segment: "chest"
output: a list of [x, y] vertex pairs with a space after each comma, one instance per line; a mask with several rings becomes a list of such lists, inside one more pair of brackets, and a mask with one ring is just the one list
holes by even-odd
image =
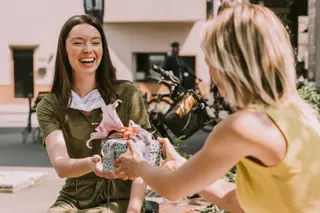
[[[68, 114], [65, 122], [63, 126], [63, 132], [66, 143], [67, 150], [70, 157], [77, 158], [81, 158], [90, 156], [100, 153], [101, 149], [101, 144], [100, 140], [96, 140], [92, 142], [93, 149], [89, 149], [86, 145], [86, 141], [89, 140], [91, 133], [95, 132], [102, 118], [102, 113], [101, 109], [97, 109], [93, 110], [90, 114], [88, 113], [84, 113], [78, 110], [71, 109]], [[124, 112], [123, 114], [121, 110], [119, 116], [123, 123], [125, 123], [127, 119]]]

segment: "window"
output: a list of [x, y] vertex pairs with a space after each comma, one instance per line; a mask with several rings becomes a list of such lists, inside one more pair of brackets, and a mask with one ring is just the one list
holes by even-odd
[[166, 57], [166, 53], [135, 53], [136, 71], [136, 81], [146, 81], [146, 77], [148, 76], [155, 77], [159, 77], [159, 74], [156, 73], [150, 70], [152, 65], [156, 65], [160, 67], [162, 67], [164, 63]]

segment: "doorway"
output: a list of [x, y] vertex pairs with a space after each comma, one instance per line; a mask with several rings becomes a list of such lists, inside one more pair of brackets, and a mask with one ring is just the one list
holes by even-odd
[[14, 97], [17, 98], [30, 98], [34, 97], [34, 80], [33, 75], [34, 65], [33, 61], [34, 49], [22, 49], [14, 48], [12, 49], [14, 68]]

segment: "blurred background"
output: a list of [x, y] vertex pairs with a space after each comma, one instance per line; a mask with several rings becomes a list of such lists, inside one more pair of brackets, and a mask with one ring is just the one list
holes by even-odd
[[[211, 82], [209, 74], [200, 45], [201, 30], [206, 21], [216, 16], [220, 0], [43, 0], [0, 0], [0, 98], [0, 192], [7, 177], [2, 171], [26, 170], [31, 171], [46, 171], [49, 175], [44, 184], [18, 194], [0, 194], [0, 212], [20, 212], [33, 201], [31, 196], [42, 194], [37, 200], [37, 208], [29, 212], [44, 212], [56, 197], [62, 183], [53, 170], [41, 141], [34, 108], [43, 95], [50, 90], [53, 77], [54, 67], [58, 37], [60, 30], [65, 21], [73, 15], [86, 13], [97, 17], [103, 25], [108, 43], [112, 61], [117, 71], [117, 78], [133, 81], [139, 88], [142, 94], [155, 94], [165, 92], [166, 88], [148, 80], [147, 75], [155, 76], [151, 69], [151, 65], [155, 64], [161, 67], [167, 57], [171, 52], [170, 44], [175, 41], [180, 43], [180, 56], [188, 67], [202, 81], [196, 83], [204, 98], [208, 98]], [[281, 19], [289, 31], [295, 52], [297, 67], [297, 82], [303, 84], [307, 82], [313, 82], [319, 89], [320, 83], [320, 43], [316, 36], [320, 31], [320, 0], [242, 0], [246, 2], [265, 5], [274, 11]], [[184, 151], [189, 154], [197, 152], [202, 146], [209, 132], [200, 131], [186, 141]], [[195, 84], [195, 80], [186, 75], [185, 80]], [[21, 207], [14, 206], [19, 201]], [[22, 177], [20, 173], [14, 178]]]
[[[210, 84], [210, 77], [200, 47], [200, 39], [201, 29], [207, 19], [215, 16], [220, 0], [78, 0], [31, 0], [27, 1], [19, 0], [1, 1], [0, 18], [2, 22], [0, 33], [0, 126], [4, 127], [25, 126], [27, 121], [28, 109], [28, 96], [34, 102], [39, 92], [49, 91], [52, 80], [58, 35], [63, 24], [71, 15], [87, 13], [94, 15], [102, 21], [105, 31], [113, 63], [117, 70], [117, 78], [134, 81], [143, 93], [156, 93], [161, 89], [158, 84], [147, 82], [146, 77], [150, 72], [150, 68], [152, 64], [162, 65], [166, 57], [170, 52], [170, 43], [176, 41], [180, 43], [180, 55], [184, 61], [196, 74], [202, 81], [199, 86], [206, 97]], [[292, 38], [292, 43], [295, 48], [300, 65], [307, 70], [312, 67], [309, 78], [315, 78], [314, 68], [316, 52], [315, 29], [316, 22], [315, 11], [317, 4], [315, 0], [251, 0], [252, 3], [263, 4], [269, 7], [279, 15], [287, 26]], [[309, 18], [308, 15], [308, 3], [311, 9]]]

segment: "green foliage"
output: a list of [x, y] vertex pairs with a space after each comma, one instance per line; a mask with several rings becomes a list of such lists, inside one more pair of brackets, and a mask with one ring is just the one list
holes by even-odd
[[315, 84], [309, 83], [307, 83], [307, 84], [301, 87], [298, 91], [300, 95], [303, 99], [307, 101], [311, 104], [315, 106], [318, 112], [320, 113], [320, 93], [314, 85]]
[[212, 212], [217, 213], [227, 213], [223, 210], [218, 209], [215, 205], [211, 204], [212, 205], [208, 205], [205, 209], [201, 210], [195, 210], [201, 213], [214, 213]]
[[236, 171], [234, 170], [235, 171], [230, 170], [223, 178], [229, 182], [235, 183], [236, 181]]

